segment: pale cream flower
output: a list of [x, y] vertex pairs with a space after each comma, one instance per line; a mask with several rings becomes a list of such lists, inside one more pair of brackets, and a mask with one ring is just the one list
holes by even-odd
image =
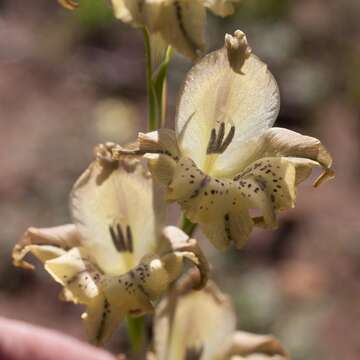
[[30, 252], [43, 263], [46, 270], [56, 281], [64, 287], [62, 295], [64, 300], [85, 305], [86, 311], [83, 316], [90, 342], [101, 343], [108, 339], [118, 324], [127, 314], [137, 316], [154, 311], [155, 303], [182, 272], [184, 260], [187, 259], [199, 269], [202, 279], [200, 287], [206, 282], [208, 265], [195, 240], [190, 238], [178, 228], [164, 225], [163, 219], [164, 209], [163, 197], [153, 185], [152, 179], [138, 160], [124, 158], [117, 161], [109, 160], [109, 148], [101, 146], [97, 148], [97, 158], [82, 175], [75, 184], [70, 198], [70, 206], [74, 223], [46, 229], [29, 228], [12, 252], [15, 265], [27, 268], [33, 267], [23, 259]]
[[183, 284], [176, 287], [168, 297], [164, 298], [157, 308], [154, 323], [154, 354], [149, 354], [148, 359], [159, 360], [181, 360], [185, 359], [202, 360], [282, 360], [288, 359], [285, 351], [279, 341], [270, 335], [258, 335], [241, 331], [236, 331], [236, 314], [232, 303], [228, 297], [222, 293], [211, 281], [202, 291], [192, 291]]
[[243, 246], [255, 225], [272, 229], [277, 227], [276, 212], [295, 207], [296, 186], [310, 175], [314, 167], [321, 167], [325, 172], [315, 181], [315, 186], [332, 177], [332, 158], [318, 139], [281, 128], [272, 128], [280, 109], [280, 97], [276, 82], [264, 63], [250, 51], [244, 34], [238, 30], [234, 36], [226, 35], [224, 48], [207, 55], [192, 68], [185, 79], [178, 106], [176, 118], [176, 130], [162, 129], [158, 131], [139, 135], [137, 145], [127, 149], [118, 147], [114, 154], [146, 154], [152, 174], [167, 187], [167, 200], [179, 202], [186, 216], [193, 222], [199, 224], [203, 232], [217, 248], [224, 249], [232, 242], [239, 248]]
[[[161, 38], [163, 43], [171, 45], [178, 51], [191, 59], [195, 59], [204, 52], [205, 44], [206, 8], [209, 8], [214, 14], [224, 17], [233, 14], [235, 10], [234, 5], [241, 0], [111, 0], [115, 16], [122, 21], [136, 27], [145, 27], [152, 34], [158, 34]], [[59, 0], [61, 4], [67, 8], [74, 8], [78, 6], [78, 2], [71, 0]]]

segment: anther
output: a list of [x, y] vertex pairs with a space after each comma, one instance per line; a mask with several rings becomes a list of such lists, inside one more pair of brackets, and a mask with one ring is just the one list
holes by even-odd
[[231, 126], [230, 130], [224, 140], [225, 132], [225, 123], [221, 122], [218, 133], [216, 133], [216, 129], [214, 127], [211, 131], [210, 137], [207, 149], [207, 154], [213, 154], [217, 153], [220, 154], [224, 152], [233, 140], [235, 132], [235, 127]]
[[207, 154], [210, 154], [215, 152], [216, 148], [216, 130], [214, 127], [211, 131], [210, 137], [207, 149]]
[[235, 128], [236, 127], [232, 126], [227, 136], [221, 146], [219, 150], [219, 153], [223, 153], [225, 151], [232, 141], [234, 137], [235, 133]]
[[109, 230], [111, 237], [112, 240], [115, 247], [119, 252], [123, 252], [127, 250], [127, 248], [122, 230], [120, 225], [118, 223], [116, 226], [116, 231], [113, 226], [109, 226]]
[[128, 247], [128, 251], [132, 253], [133, 251], [133, 239], [131, 229], [129, 225], [127, 225], [126, 230], [127, 243]]

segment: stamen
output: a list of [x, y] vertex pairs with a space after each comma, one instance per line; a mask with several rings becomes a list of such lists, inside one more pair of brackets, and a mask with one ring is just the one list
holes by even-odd
[[207, 149], [207, 154], [210, 154], [215, 152], [216, 136], [216, 130], [214, 127], [211, 131], [210, 137]]
[[202, 345], [198, 347], [192, 347], [187, 349], [186, 352], [185, 356], [185, 360], [199, 360], [201, 357], [203, 353], [204, 349], [203, 345]]
[[128, 251], [132, 253], [133, 251], [133, 240], [132, 233], [131, 229], [129, 225], [127, 225], [126, 230], [127, 243]]
[[114, 245], [117, 250], [117, 251], [122, 252], [126, 251], [126, 246], [124, 236], [120, 225], [118, 223], [116, 226], [116, 232], [112, 226], [109, 226], [109, 229], [112, 240]]
[[235, 133], [235, 127], [233, 126], [232, 125], [228, 134], [224, 140], [225, 130], [225, 123], [221, 122], [218, 133], [217, 135], [216, 130], [214, 127], [211, 131], [210, 137], [207, 149], [207, 154], [213, 154], [217, 153], [220, 154], [224, 152], [233, 140]]
[[235, 133], [235, 128], [236, 127], [232, 126], [227, 136], [224, 141], [219, 150], [219, 153], [223, 153], [225, 151], [232, 141], [234, 137]]
[[218, 149], [220, 148], [224, 138], [225, 132], [225, 123], [223, 122], [221, 122], [218, 135], [216, 147]]

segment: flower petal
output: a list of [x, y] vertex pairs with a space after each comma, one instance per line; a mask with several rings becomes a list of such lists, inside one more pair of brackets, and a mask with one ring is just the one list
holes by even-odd
[[[179, 256], [183, 256], [185, 258], [189, 260], [197, 267], [200, 277], [198, 283], [194, 285], [194, 288], [199, 289], [205, 286], [208, 279], [208, 275], [210, 271], [208, 262], [196, 240], [191, 238], [185, 233], [180, 229], [174, 226], [166, 226], [163, 231], [163, 236], [167, 240], [163, 242], [162, 250], [158, 249], [160, 253], [169, 253], [173, 252]], [[170, 263], [168, 266], [172, 264]]]
[[90, 341], [97, 344], [101, 344], [109, 339], [118, 324], [126, 314], [138, 316], [154, 311], [151, 302], [160, 293], [167, 289], [170, 281], [159, 281], [161, 270], [164, 278], [168, 280], [169, 276], [160, 259], [155, 256], [142, 262], [135, 268], [129, 272], [119, 276], [106, 275], [102, 273], [90, 259], [90, 255], [85, 248], [74, 248], [61, 256], [45, 262], [45, 268], [55, 280], [64, 287], [65, 300], [87, 305], [86, 310], [82, 317], [85, 321], [86, 330]]
[[235, 3], [239, 3], [241, 1], [239, 0], [204, 0], [204, 5], [210, 9], [213, 13], [219, 16], [224, 17], [228, 16], [233, 14], [235, 10]]
[[244, 359], [275, 360], [284, 360], [288, 359], [286, 352], [280, 342], [276, 338], [271, 335], [259, 335], [241, 331], [237, 331], [239, 332], [234, 333], [227, 353], [227, 358], [238, 355], [244, 356]]
[[[165, 204], [162, 197], [157, 193], [157, 189], [153, 189], [153, 181], [138, 160], [123, 158], [119, 161], [107, 161], [107, 155], [98, 152], [98, 160], [94, 161], [75, 184], [71, 196], [71, 208], [74, 221], [78, 228], [83, 240], [82, 243], [96, 259], [97, 263], [103, 271], [109, 274], [118, 275], [127, 271], [137, 263], [145, 254], [154, 252], [159, 238], [159, 232], [162, 226]], [[141, 204], [141, 210], [139, 213], [139, 204]]]
[[64, 286], [67, 292], [67, 299], [77, 303], [87, 304], [99, 294], [99, 282], [102, 276], [101, 271], [89, 260], [89, 255], [85, 249], [81, 248], [73, 248], [61, 256], [47, 261], [45, 263], [45, 269], [54, 279], [57, 282]]
[[120, 307], [115, 307], [110, 304], [103, 294], [100, 294], [87, 304], [86, 311], [81, 315], [85, 325], [88, 341], [97, 345], [101, 345], [108, 341], [115, 330], [125, 315], [125, 309]]
[[[233, 241], [238, 248], [243, 246], [250, 234], [254, 224], [268, 228], [273, 228], [277, 227], [276, 216], [276, 211], [293, 207], [295, 202], [296, 168], [296, 163], [293, 158], [277, 157], [268, 157], [251, 164], [242, 172], [230, 180], [213, 178], [207, 175], [197, 168], [191, 159], [180, 159], [176, 165], [173, 178], [168, 187], [168, 198], [179, 203], [187, 217], [193, 222], [198, 223], [211, 242], [219, 249], [224, 249]], [[251, 219], [250, 209], [259, 209], [263, 213], [261, 218]]]
[[57, 257], [63, 255], [66, 251], [58, 247], [49, 245], [29, 245], [19, 248], [15, 248], [19, 245], [16, 245], [13, 251], [13, 262], [15, 266], [23, 268], [29, 270], [33, 270], [35, 266], [23, 260], [26, 255], [30, 253], [43, 263], [49, 260]]
[[196, 59], [204, 50], [204, 38], [206, 15], [202, 0], [172, 0], [166, 1], [132, 0], [112, 0], [115, 16], [124, 22], [129, 23], [134, 26], [145, 27], [149, 30], [149, 32], [154, 34], [158, 33], [166, 43], [172, 46], [182, 54], [192, 59]]
[[154, 337], [156, 354], [158, 360], [172, 359], [184, 359], [191, 354], [201, 356], [202, 359], [217, 359], [225, 349], [224, 346], [228, 341], [235, 329], [236, 321], [235, 313], [230, 300], [219, 291], [213, 283], [209, 283], [207, 287], [202, 291], [179, 293], [177, 288], [166, 298], [160, 303], [157, 309], [154, 325]]
[[75, 226], [71, 224], [64, 225], [50, 228], [37, 228], [29, 227], [20, 240], [15, 246], [12, 254], [14, 265], [20, 267], [27, 269], [34, 269], [33, 265], [23, 260], [27, 253], [32, 252], [39, 260], [43, 262], [51, 258], [56, 257], [65, 252], [64, 250], [70, 249], [72, 246], [76, 246], [80, 244], [80, 236]]
[[[128, 304], [126, 304], [124, 297], [125, 291], [124, 289], [125, 285], [120, 286], [123, 291], [118, 299], [110, 301], [107, 297], [109, 286], [105, 276], [96, 267], [89, 259], [87, 250], [79, 248], [74, 248], [61, 256], [45, 263], [45, 268], [56, 281], [64, 286], [64, 292], [65, 300], [86, 305], [86, 310], [82, 317], [85, 322], [86, 331], [89, 341], [96, 344], [101, 344], [110, 338], [113, 332], [128, 310]], [[119, 287], [118, 283], [113, 276], [110, 280]], [[128, 303], [132, 303], [128, 298]]]
[[[127, 273], [119, 276], [103, 276], [99, 284], [101, 290], [101, 294], [93, 299], [88, 303], [87, 315], [84, 316], [90, 337], [95, 343], [101, 343], [107, 340], [111, 335], [118, 322], [127, 314], [134, 316], [140, 316], [154, 311], [153, 302], [157, 301], [169, 288], [170, 284], [174, 282], [182, 273], [184, 260], [188, 258], [203, 270], [198, 256], [190, 248], [187, 242], [188, 248], [181, 250], [178, 246], [177, 251], [166, 251], [161, 255], [149, 255], [144, 257], [138, 265]], [[195, 284], [198, 288], [204, 284], [204, 275], [201, 280]]]
[[[238, 154], [228, 161], [228, 167], [218, 167], [214, 172], [214, 176], [225, 177], [229, 178], [234, 176], [251, 163], [264, 157], [275, 156], [291, 157], [301, 159], [303, 163], [302, 170], [306, 170], [306, 159], [310, 160], [308, 168], [310, 171], [314, 166], [315, 162], [324, 169], [324, 173], [321, 177], [331, 178], [333, 174], [331, 169], [332, 163], [332, 157], [318, 139], [309, 136], [305, 136], [290, 130], [282, 128], [272, 128], [267, 130], [259, 136], [248, 142], [247, 147], [246, 157], [242, 155], [242, 149], [238, 149]], [[303, 172], [302, 181], [307, 177]], [[300, 164], [298, 160], [299, 166], [299, 175], [300, 177]], [[311, 171], [306, 172], [309, 176]], [[299, 176], [298, 181], [301, 181]]]
[[163, 1], [161, 11], [159, 15], [158, 20], [153, 30], [160, 32], [165, 41], [175, 48], [178, 51], [191, 59], [196, 59], [204, 52], [205, 44], [205, 34], [206, 12], [203, 5], [202, 0], [172, 0], [168, 1]]
[[126, 147], [119, 146], [114, 146], [112, 150], [112, 157], [115, 159], [119, 159], [126, 155], [145, 155], [145, 157], [148, 161], [148, 166], [153, 176], [156, 180], [165, 185], [168, 185], [174, 176], [174, 170], [180, 155], [180, 151], [177, 145], [176, 135], [174, 131], [169, 129], [161, 129], [148, 133], [139, 133], [138, 138], [136, 143]]
[[130, 24], [134, 26], [145, 26], [144, 20], [145, 22], [144, 15], [144, 0], [111, 0], [115, 16], [117, 18], [124, 22]]
[[[233, 37], [228, 34], [225, 47], [209, 54], [199, 61], [190, 71], [185, 80], [178, 107], [176, 118], [176, 131], [182, 155], [192, 158], [200, 169], [211, 175], [213, 169], [226, 168], [227, 164], [240, 147], [245, 152], [243, 145], [250, 139], [272, 126], [278, 114], [280, 104], [279, 91], [275, 80], [263, 62], [254, 55], [250, 55], [245, 36], [238, 30]], [[214, 146], [210, 146], [213, 139]]]
[[247, 200], [249, 208], [257, 208], [263, 210], [264, 221], [268, 228], [272, 228], [276, 227], [275, 210], [282, 210], [294, 207], [296, 195], [295, 189], [296, 169], [293, 163], [286, 158], [263, 158], [247, 167], [243, 172], [233, 179], [237, 184], [242, 196]]

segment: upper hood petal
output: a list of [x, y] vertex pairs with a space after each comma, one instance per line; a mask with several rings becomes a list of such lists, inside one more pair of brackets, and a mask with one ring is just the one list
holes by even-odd
[[132, 267], [147, 253], [153, 253], [160, 238], [160, 232], [163, 225], [163, 217], [165, 204], [163, 199], [154, 187], [153, 181], [143, 166], [138, 160], [123, 158], [118, 161], [111, 161], [103, 156], [93, 162], [74, 185], [70, 199], [71, 212], [75, 223], [82, 237], [82, 245], [95, 257], [98, 264], [105, 273], [116, 275], [126, 272]]

